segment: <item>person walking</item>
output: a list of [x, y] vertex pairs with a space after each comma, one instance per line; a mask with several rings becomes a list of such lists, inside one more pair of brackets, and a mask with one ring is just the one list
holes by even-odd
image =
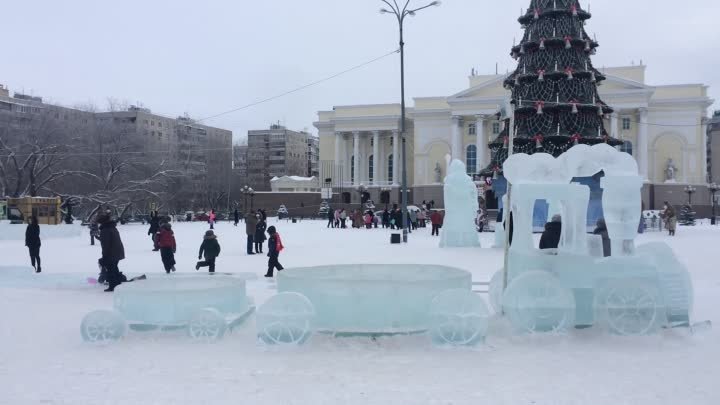
[[541, 250], [550, 249], [557, 249], [559, 245], [561, 234], [562, 226], [561, 215], [553, 215], [551, 222], [545, 223], [545, 229], [541, 237], [539, 247]]
[[418, 215], [416, 211], [414, 210], [409, 210], [408, 214], [410, 223], [412, 227], [412, 230], [417, 230], [418, 226]]
[[347, 211], [346, 213], [345, 209], [341, 209], [339, 217], [340, 217], [341, 228], [344, 229], [348, 228], [347, 227], [346, 225], [347, 215]]
[[258, 215], [258, 220], [254, 237], [254, 241], [255, 253], [258, 254], [263, 253], [263, 246], [265, 239], [266, 241], [265, 233], [267, 226], [266, 222], [259, 213]]
[[153, 251], [158, 251], [159, 249], [157, 242], [157, 234], [159, 230], [160, 223], [160, 219], [158, 211], [151, 211], [150, 216], [150, 222], [149, 220], [150, 225], [148, 231], [148, 235], [150, 235], [153, 242]]
[[329, 206], [328, 208], [328, 212], [327, 217], [328, 221], [327, 228], [334, 228], [335, 226], [335, 213]]
[[373, 220], [371, 213], [368, 211], [365, 215], [363, 219], [364, 219], [364, 222], [366, 229], [371, 229], [372, 227], [372, 218]]
[[593, 234], [596, 235], [600, 235], [602, 240], [603, 254], [604, 257], [608, 257], [611, 256], [611, 243], [608, 232], [605, 220], [601, 218], [597, 220], [595, 231], [594, 229]]
[[217, 217], [214, 209], [211, 209], [208, 220], [210, 227], [210, 229], [214, 229], [214, 225]]
[[174, 256], [176, 249], [176, 242], [172, 228], [171, 223], [164, 223], [160, 228], [157, 239], [160, 250], [162, 262], [165, 270], [167, 274], [176, 271], [175, 265], [176, 263]]
[[246, 224], [247, 244], [247, 251], [246, 249], [248, 255], [254, 255], [253, 247], [254, 238], [258, 221], [256, 214], [251, 211], [246, 214], [245, 220]]
[[[216, 258], [220, 255], [221, 249], [213, 230], [208, 230], [206, 232], [199, 250], [198, 259], [196, 266], [196, 270], [198, 270], [202, 267], [209, 267], [209, 273], [215, 273], [215, 264]], [[203, 256], [205, 260], [202, 262]]]
[[390, 214], [387, 208], [386, 207], [383, 211], [382, 216], [382, 223], [383, 229], [391, 227], [390, 226]]
[[30, 222], [27, 227], [25, 235], [25, 245], [28, 249], [32, 267], [34, 268], [36, 273], [41, 273], [41, 260], [39, 255], [41, 244], [40, 233], [40, 229], [37, 217], [32, 215]]
[[270, 226], [267, 230], [267, 232], [270, 236], [268, 243], [268, 258], [269, 256], [268, 265], [268, 270], [264, 277], [272, 278], [274, 274], [274, 269], [281, 271], [285, 269], [279, 262], [279, 254], [284, 248], [281, 237], [274, 226]]
[[334, 212], [334, 218], [335, 222], [334, 223], [334, 227], [339, 229], [340, 227], [340, 214], [341, 210], [340, 209], [336, 209]]
[[666, 224], [666, 228], [669, 232], [668, 236], [675, 236], [676, 229], [677, 225], [677, 217], [676, 212], [673, 206], [666, 201], [664, 203], [664, 210], [662, 214], [662, 218], [663, 218]]
[[100, 240], [102, 252], [102, 263], [106, 270], [106, 280], [109, 286], [104, 292], [112, 292], [116, 287], [122, 283], [122, 276], [119, 269], [119, 262], [125, 259], [125, 255], [124, 246], [117, 228], [117, 222], [111, 219], [110, 212], [100, 214], [97, 221], [100, 226]]
[[240, 220], [240, 216], [238, 211], [236, 208], [234, 211], [234, 226], [237, 227]]
[[434, 211], [431, 215], [432, 236], [439, 236], [439, 230], [442, 225], [443, 221], [443, 218], [439, 211]]

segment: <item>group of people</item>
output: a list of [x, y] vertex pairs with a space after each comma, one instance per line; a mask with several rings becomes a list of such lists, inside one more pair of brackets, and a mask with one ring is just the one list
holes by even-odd
[[[327, 216], [327, 228], [334, 228], [345, 229], [349, 227], [358, 229], [363, 228], [369, 229], [382, 227], [384, 229], [400, 230], [403, 229], [403, 217], [401, 208], [396, 205], [391, 209], [386, 208], [381, 212], [376, 213], [371, 210], [363, 211], [356, 209], [348, 212], [343, 208], [333, 210], [329, 208]], [[409, 229], [414, 230], [427, 227], [429, 221], [432, 226], [432, 235], [439, 235], [439, 230], [442, 226], [444, 217], [440, 211], [428, 209], [425, 203], [422, 209], [409, 209], [407, 212], [406, 223]]]

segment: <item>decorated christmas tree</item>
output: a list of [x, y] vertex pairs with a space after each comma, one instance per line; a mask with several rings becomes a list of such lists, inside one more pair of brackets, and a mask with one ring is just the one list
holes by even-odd
[[678, 217], [680, 225], [687, 226], [696, 226], [696, 213], [691, 205], [685, 203], [681, 209]]
[[[543, 152], [558, 156], [574, 145], [605, 143], [615, 146], [623, 143], [609, 136], [604, 127], [604, 120], [614, 111], [600, 99], [597, 87], [606, 77], [592, 66], [591, 58], [599, 44], [585, 32], [585, 23], [592, 15], [583, 9], [577, 0], [532, 0], [527, 12], [519, 18], [525, 32], [521, 41], [511, 49], [511, 56], [519, 61], [516, 70], [505, 79], [504, 86], [510, 90], [515, 109], [515, 133], [513, 153], [528, 153]], [[502, 173], [502, 165], [508, 155], [509, 140], [508, 119], [505, 128], [495, 140], [490, 143], [492, 158], [491, 163], [483, 172], [484, 176]]]

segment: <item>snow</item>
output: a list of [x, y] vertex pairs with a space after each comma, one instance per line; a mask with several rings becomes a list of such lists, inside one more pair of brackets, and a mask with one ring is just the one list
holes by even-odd
[[[87, 236], [88, 234], [87, 240], [89, 240], [89, 233], [87, 232], [87, 228], [83, 228], [79, 223], [71, 225], [64, 224], [58, 225], [40, 225], [41, 235], [42, 240], [48, 239], [71, 238], [76, 238], [84, 231]], [[8, 221], [2, 221], [0, 224], [0, 241], [7, 240], [19, 240], [23, 241], [23, 247], [25, 238], [26, 225], [20, 224], [12, 224]]]
[[[436, 405], [485, 404], [634, 404], [720, 404], [717, 380], [720, 358], [720, 333], [716, 329], [693, 335], [686, 330], [666, 330], [655, 336], [627, 338], [602, 334], [595, 330], [572, 330], [568, 336], [511, 336], [506, 323], [491, 319], [486, 343], [475, 349], [444, 350], [435, 348], [426, 335], [379, 338], [337, 338], [316, 334], [301, 348], [284, 350], [258, 345], [253, 317], [217, 344], [195, 344], [182, 332], [132, 332], [121, 342], [106, 347], [83, 344], [79, 331], [80, 320], [89, 311], [112, 308], [112, 295], [86, 283], [84, 278], [96, 275], [99, 246], [90, 246], [86, 232], [77, 237], [42, 241], [43, 274], [32, 275], [23, 240], [0, 240], [0, 404], [256, 404], [432, 404]], [[487, 281], [502, 265], [502, 249], [439, 249], [428, 228], [411, 233], [408, 246], [390, 245], [389, 230], [337, 230], [325, 228], [325, 221], [291, 223], [269, 219], [280, 231], [286, 248], [279, 259], [287, 268], [337, 264], [433, 264], [453, 266], [472, 272], [475, 281]], [[666, 240], [690, 271], [695, 287], [695, 321], [711, 320], [718, 325], [720, 276], [713, 253], [720, 239], [720, 227], [679, 228], [677, 237], [670, 239], [660, 232], [640, 235], [637, 245]], [[259, 305], [277, 293], [275, 283], [262, 279], [267, 258], [263, 255], [245, 256], [245, 228], [222, 222], [215, 227], [224, 251], [218, 260], [218, 272], [253, 272], [261, 279], [247, 282], [248, 295]], [[119, 226], [128, 256], [119, 266], [130, 277], [144, 273], [151, 277], [167, 277], [143, 225]], [[173, 226], [178, 244], [178, 274], [192, 274], [206, 223], [178, 223]], [[492, 246], [493, 234], [482, 234], [483, 246]]]

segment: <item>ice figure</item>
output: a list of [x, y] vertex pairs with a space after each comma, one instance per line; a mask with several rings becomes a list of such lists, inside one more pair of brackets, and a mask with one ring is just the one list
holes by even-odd
[[256, 328], [259, 341], [269, 345], [299, 345], [304, 343], [311, 337], [315, 313], [314, 305], [302, 294], [290, 292], [284, 292], [273, 297], [260, 307], [256, 315]]
[[[517, 330], [527, 332], [562, 331], [574, 326], [599, 326], [612, 333], [624, 335], [640, 335], [654, 333], [664, 326], [689, 326], [692, 307], [692, 287], [688, 273], [666, 244], [660, 243], [635, 249], [634, 244], [639, 223], [642, 180], [638, 175], [637, 165], [632, 157], [605, 144], [591, 146], [577, 145], [556, 159], [547, 154], [513, 155], [504, 164], [505, 175], [512, 188], [512, 198], [507, 209], [513, 213], [513, 238], [506, 271], [508, 285], [502, 296], [502, 309]], [[602, 240], [597, 236], [588, 237], [585, 223], [590, 192], [588, 186], [568, 183], [574, 178], [589, 177], [601, 172], [605, 173], [600, 183], [603, 190], [602, 203], [612, 248], [612, 257], [602, 257]], [[562, 215], [562, 232], [558, 249], [542, 251], [535, 248], [532, 236], [532, 208], [537, 200], [548, 200]], [[490, 287], [491, 301], [497, 293], [499, 281], [494, 277]]]
[[345, 334], [391, 334], [427, 331], [430, 304], [436, 296], [446, 290], [457, 289], [472, 291], [472, 278], [469, 272], [455, 268], [433, 265], [337, 265], [285, 270], [278, 275], [278, 291], [299, 293], [308, 298], [314, 307], [316, 315], [314, 329], [318, 331]]
[[460, 290], [448, 290], [435, 297], [431, 304], [430, 315], [430, 333], [433, 343], [440, 346], [473, 346], [484, 341], [488, 328], [489, 311], [483, 299], [477, 294], [471, 291], [462, 289]]
[[480, 243], [474, 221], [478, 211], [478, 194], [476, 185], [466, 173], [466, 165], [458, 160], [453, 160], [449, 166], [444, 186], [445, 217], [441, 234], [440, 247], [479, 247]]
[[[129, 324], [132, 330], [151, 330], [157, 327], [187, 327], [188, 335], [195, 339], [212, 341], [222, 338], [227, 328], [231, 327], [243, 321], [253, 310], [247, 298], [244, 279], [220, 274], [215, 275], [186, 277], [159, 277], [120, 285], [114, 290], [114, 311], [97, 311], [89, 314], [83, 319], [81, 329], [83, 338], [87, 341], [92, 341], [92, 330], [100, 328], [118, 328], [118, 318], [123, 324]], [[113, 335], [106, 332], [107, 337]], [[95, 340], [111, 340], [108, 338]]]

